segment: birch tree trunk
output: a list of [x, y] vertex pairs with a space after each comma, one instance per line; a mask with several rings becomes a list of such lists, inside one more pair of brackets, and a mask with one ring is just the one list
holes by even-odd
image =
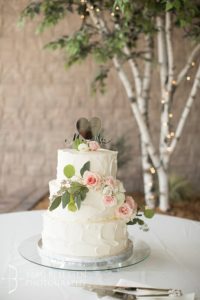
[[173, 77], [173, 65], [172, 54], [169, 55], [169, 50], [171, 50], [169, 41], [171, 36], [171, 29], [168, 18], [167, 20], [163, 17], [157, 17], [157, 25], [158, 31], [157, 38], [158, 56], [158, 60], [160, 67], [160, 76], [161, 98], [161, 106], [160, 129], [160, 139], [159, 150], [160, 154], [161, 166], [158, 171], [158, 176], [159, 194], [158, 192], [159, 200], [159, 208], [163, 211], [167, 211], [169, 208], [169, 198], [168, 175], [168, 146], [169, 124], [169, 105], [171, 94], [171, 89]]
[[157, 176], [158, 174], [159, 191], [159, 207], [161, 211], [167, 211], [169, 208], [169, 191], [168, 174], [168, 168], [167, 170], [162, 167], [158, 169]]
[[[143, 79], [142, 79], [136, 62], [133, 58], [128, 60], [132, 73], [135, 84], [136, 96], [138, 107], [140, 112], [143, 117], [147, 127], [149, 127], [148, 116], [148, 103], [150, 95], [150, 89], [152, 69], [152, 56], [153, 51], [152, 46], [152, 39], [149, 34], [145, 38], [146, 45], [145, 56], [145, 62]], [[142, 169], [144, 192], [145, 204], [151, 208], [155, 208], [155, 199], [153, 191], [152, 193], [153, 182], [154, 180], [153, 175], [155, 171], [153, 167], [149, 156], [147, 147], [142, 134], [140, 134], [141, 157], [142, 165]], [[126, 55], [130, 56], [130, 50], [126, 47], [123, 49]]]
[[[140, 100], [139, 107], [140, 111], [144, 118], [147, 127], [149, 127], [148, 111], [148, 107], [150, 98], [150, 90], [152, 70], [153, 48], [153, 43], [152, 39], [148, 34], [145, 38], [146, 46], [145, 62], [144, 69], [144, 73], [142, 85], [142, 97], [143, 101]], [[156, 203], [155, 202], [155, 197], [153, 192], [154, 178], [153, 174], [155, 173], [155, 170], [151, 162], [145, 142], [142, 137], [142, 134], [140, 137], [142, 160], [143, 181], [144, 187], [144, 192], [145, 202], [150, 208], [154, 208]]]

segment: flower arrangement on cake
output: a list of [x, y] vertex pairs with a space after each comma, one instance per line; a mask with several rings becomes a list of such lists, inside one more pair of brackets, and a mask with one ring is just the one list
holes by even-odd
[[[55, 210], [58, 206], [62, 206], [62, 209], [68, 209], [71, 213], [81, 209], [82, 202], [87, 198], [88, 191], [98, 191], [101, 195], [101, 201], [105, 207], [113, 207], [116, 219], [124, 219], [128, 225], [139, 224], [143, 230], [148, 230], [148, 227], [145, 223], [142, 217], [152, 218], [154, 214], [153, 210], [145, 206], [140, 208], [132, 196], [125, 195], [125, 189], [121, 181], [117, 179], [110, 174], [106, 176], [91, 170], [91, 163], [88, 159], [80, 168], [79, 172], [72, 163], [64, 166], [63, 171], [65, 178], [60, 183], [60, 187], [54, 195], [50, 199], [49, 211]], [[79, 133], [74, 135], [73, 140], [70, 147], [80, 153], [95, 152], [100, 151], [102, 146], [107, 142], [102, 136], [100, 131], [101, 129], [101, 122], [99, 118], [94, 118], [89, 122], [86, 118], [81, 118], [77, 123], [77, 129]]]

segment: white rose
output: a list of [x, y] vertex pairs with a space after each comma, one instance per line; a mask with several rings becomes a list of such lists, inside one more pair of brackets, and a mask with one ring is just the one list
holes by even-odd
[[103, 188], [103, 195], [111, 196], [113, 192], [113, 190], [111, 186], [107, 186]]
[[124, 202], [125, 198], [125, 194], [120, 192], [118, 192], [115, 196], [117, 200], [118, 204], [122, 204]]
[[78, 149], [79, 151], [84, 152], [89, 151], [89, 148], [87, 144], [83, 143], [81, 143], [80, 145], [79, 143]]
[[122, 182], [118, 180], [117, 179], [115, 191], [117, 192], [124, 193], [126, 191]]

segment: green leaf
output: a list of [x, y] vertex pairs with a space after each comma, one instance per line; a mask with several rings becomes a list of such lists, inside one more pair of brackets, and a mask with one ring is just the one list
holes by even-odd
[[127, 225], [133, 225], [137, 224], [142, 225], [144, 224], [144, 221], [138, 218], [134, 218], [133, 220], [128, 222]]
[[81, 202], [82, 201], [84, 201], [89, 190], [87, 187], [82, 187], [80, 191]]
[[61, 198], [62, 204], [63, 209], [66, 207], [70, 200], [70, 195], [68, 191], [66, 191], [62, 196]]
[[154, 215], [154, 210], [150, 209], [145, 209], [144, 212], [144, 216], [147, 218], [152, 218]]
[[65, 176], [68, 178], [70, 178], [74, 176], [75, 174], [75, 169], [73, 165], [69, 164], [65, 166], [63, 171]]
[[75, 204], [75, 203], [70, 202], [68, 205], [68, 210], [72, 212], [75, 212], [77, 209], [76, 205]]
[[83, 166], [80, 171], [81, 176], [83, 176], [83, 175], [85, 171], [89, 171], [90, 169], [90, 161], [87, 161]]
[[80, 194], [76, 194], [78, 195], [75, 195], [74, 199], [78, 209], [80, 209], [81, 203], [81, 198]]
[[79, 193], [81, 189], [82, 185], [80, 183], [76, 182], [72, 182], [70, 188], [69, 187], [69, 192], [72, 194]]
[[173, 2], [169, 2], [169, 0], [166, 4], [166, 11], [168, 11], [174, 8], [174, 3]]
[[55, 198], [52, 202], [49, 208], [50, 212], [51, 211], [55, 209], [60, 205], [61, 201], [61, 196], [59, 196]]

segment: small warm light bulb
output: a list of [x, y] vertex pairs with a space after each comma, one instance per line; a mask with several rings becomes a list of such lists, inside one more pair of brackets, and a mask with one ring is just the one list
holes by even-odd
[[193, 66], [195, 66], [195, 62], [194, 61], [190, 64]]
[[80, 0], [81, 3], [85, 3], [85, 0]]
[[80, 18], [83, 19], [86, 17], [83, 15], [81, 15]]
[[111, 15], [113, 18], [115, 16], [114, 12], [112, 12]]
[[165, 102], [164, 98], [163, 100], [162, 98], [161, 103], [164, 104]]
[[172, 118], [173, 118], [173, 114], [171, 113], [169, 113], [169, 117]]
[[170, 136], [171, 135], [172, 138], [175, 134], [174, 132], [171, 132]]
[[189, 82], [191, 78], [192, 77], [188, 76], [186, 78]]
[[117, 5], [115, 9], [118, 10], [119, 10], [119, 7]]
[[176, 80], [172, 80], [172, 84], [175, 85], [176, 85]]
[[150, 171], [152, 174], [155, 174], [155, 169], [152, 167], [151, 166]]
[[90, 6], [90, 9], [93, 10], [94, 8], [94, 6]]
[[100, 9], [98, 8], [96, 8], [96, 12], [100, 12]]

